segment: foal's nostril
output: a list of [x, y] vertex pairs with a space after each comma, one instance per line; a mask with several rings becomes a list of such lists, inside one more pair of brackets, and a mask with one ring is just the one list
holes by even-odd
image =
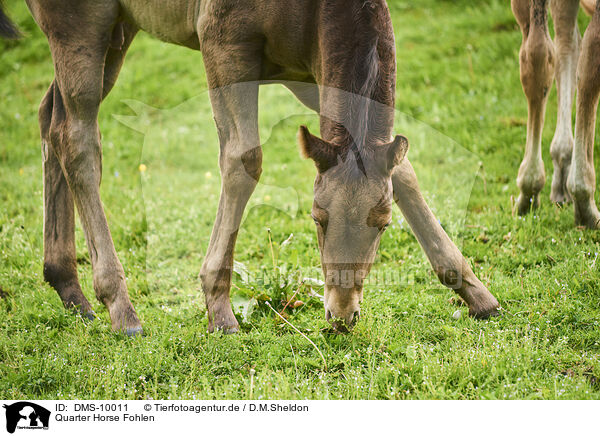
[[359, 311], [355, 311], [348, 319], [347, 325], [351, 328], [357, 323], [360, 317], [360, 313]]
[[329, 321], [331, 320], [332, 316], [330, 310], [326, 310], [326, 320]]

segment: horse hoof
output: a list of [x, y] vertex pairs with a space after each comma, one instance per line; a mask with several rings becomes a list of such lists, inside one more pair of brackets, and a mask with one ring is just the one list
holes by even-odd
[[226, 335], [238, 333], [239, 331], [239, 324], [233, 313], [231, 306], [228, 304], [220, 307], [217, 307], [213, 310], [209, 310], [209, 323], [208, 327], [209, 333], [217, 332], [221, 332]]
[[239, 331], [239, 326], [229, 326], [231, 327], [226, 327], [222, 329], [223, 333], [224, 334], [228, 335], [237, 334]]
[[579, 204], [575, 202], [575, 225], [577, 226], [586, 228], [592, 230], [596, 230], [600, 229], [600, 213], [594, 203], [590, 202], [583, 207]]
[[133, 328], [127, 328], [125, 331], [126, 335], [129, 337], [143, 336], [143, 331], [142, 327], [137, 327]]
[[564, 205], [568, 204], [572, 202], [570, 195], [566, 192], [566, 188], [565, 190], [557, 191], [556, 192], [553, 190], [550, 196], [550, 200], [554, 203], [558, 205]]
[[220, 332], [225, 335], [230, 335], [239, 333], [239, 324], [235, 323], [237, 324], [227, 325], [215, 325], [214, 327], [210, 328], [209, 329], [209, 333], [213, 333]]
[[519, 215], [522, 216], [527, 215], [531, 211], [538, 208], [540, 203], [539, 196], [537, 195], [531, 197], [527, 196], [520, 195], [517, 200], [517, 210]]
[[488, 310], [478, 311], [469, 311], [469, 315], [475, 319], [480, 320], [484, 320], [495, 317], [500, 317], [501, 315], [500, 311], [498, 307], [496, 307]]

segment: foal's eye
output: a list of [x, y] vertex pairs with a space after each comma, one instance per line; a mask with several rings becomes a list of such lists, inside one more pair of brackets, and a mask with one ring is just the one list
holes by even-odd
[[313, 215], [311, 215], [311, 217], [316, 225], [320, 225], [320, 223], [318, 219]]
[[390, 226], [391, 222], [386, 223], [388, 224], [383, 225], [383, 228], [382, 226], [381, 231], [384, 231]]

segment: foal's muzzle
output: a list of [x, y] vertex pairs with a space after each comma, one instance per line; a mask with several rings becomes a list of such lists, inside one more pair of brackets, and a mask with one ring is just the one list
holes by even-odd
[[326, 309], [326, 317], [327, 321], [331, 324], [335, 331], [342, 333], [349, 333], [353, 328], [360, 318], [360, 309], [350, 311], [343, 315], [339, 314], [335, 314], [330, 311], [332, 310]]

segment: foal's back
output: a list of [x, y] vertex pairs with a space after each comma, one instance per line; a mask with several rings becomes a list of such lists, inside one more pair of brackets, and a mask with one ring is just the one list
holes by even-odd
[[[232, 38], [243, 39], [279, 37], [281, 45], [291, 45], [302, 41], [308, 27], [313, 27], [314, 15], [324, 1], [320, 0], [248, 0], [244, 1], [232, 0], [118, 0], [123, 12], [124, 18], [142, 30], [164, 41], [197, 49], [205, 31], [215, 32], [222, 38], [224, 43]], [[346, 0], [346, 8], [348, 3], [355, 0]]]

